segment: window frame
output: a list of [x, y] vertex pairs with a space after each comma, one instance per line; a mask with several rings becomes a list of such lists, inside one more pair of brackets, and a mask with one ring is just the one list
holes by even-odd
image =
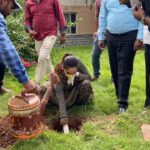
[[[75, 12], [65, 12], [64, 15], [67, 22], [67, 30], [66, 30], [68, 35], [76, 35], [77, 33], [77, 13]], [[75, 26], [76, 30], [75, 28], [75, 33], [71, 33], [73, 32], [71, 30], [72, 26], [68, 26], [68, 22], [71, 22], [71, 20], [72, 16], [70, 15], [75, 15], [75, 22], [76, 22]], [[68, 20], [69, 17], [69, 21]]]

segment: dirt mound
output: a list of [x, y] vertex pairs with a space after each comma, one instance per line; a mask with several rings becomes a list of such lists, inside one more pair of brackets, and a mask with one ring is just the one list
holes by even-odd
[[[4, 148], [8, 147], [14, 143], [15, 143], [17, 139], [13, 137], [10, 133], [11, 125], [11, 119], [8, 115], [8, 117], [2, 118], [0, 118], [0, 148]], [[60, 123], [59, 119], [54, 119], [52, 120], [48, 120], [44, 121], [44, 129], [42, 130], [46, 130], [50, 129], [54, 130], [58, 132], [63, 132], [62, 124], [61, 126]], [[79, 131], [85, 120], [85, 118], [77, 117], [69, 117], [69, 127], [70, 131]]]
[[9, 117], [5, 117], [7, 118], [0, 118], [0, 148], [3, 147], [3, 148], [7, 147], [15, 142], [17, 140], [12, 136], [10, 134], [10, 130], [11, 126], [10, 122], [11, 118]]
[[[82, 126], [85, 119], [80, 117], [71, 117], [67, 118], [69, 119], [69, 125], [68, 123], [70, 131], [79, 131], [81, 129], [81, 125]], [[59, 119], [54, 119], [50, 121], [47, 120], [46, 122], [46, 126], [47, 124], [48, 128], [54, 130], [58, 132], [63, 132], [63, 128], [61, 124], [60, 123]]]

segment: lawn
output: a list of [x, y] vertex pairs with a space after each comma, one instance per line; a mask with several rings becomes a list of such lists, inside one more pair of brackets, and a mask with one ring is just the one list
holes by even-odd
[[[140, 50], [135, 57], [134, 70], [130, 92], [129, 107], [126, 113], [118, 115], [118, 111], [114, 89], [113, 85], [110, 80], [111, 79], [111, 75], [109, 67], [108, 56], [107, 50], [105, 50], [101, 57], [101, 75], [99, 80], [93, 83], [92, 83], [94, 90], [95, 99], [93, 104], [85, 106], [76, 106], [68, 110], [69, 115], [83, 116], [87, 119], [79, 132], [72, 132], [68, 135], [66, 135], [50, 130], [44, 132], [39, 136], [31, 140], [18, 141], [11, 148], [15, 150], [150, 150], [150, 142], [144, 141], [141, 132], [140, 128], [143, 123], [150, 123], [150, 111], [143, 108], [145, 99], [145, 75], [144, 52]], [[91, 56], [91, 47], [70, 47], [68, 48], [62, 48], [53, 50], [52, 59], [54, 64], [58, 63], [61, 59], [64, 53], [70, 52], [74, 54], [80, 58], [85, 64], [88, 68], [92, 75]], [[7, 105], [8, 100], [14, 95], [22, 90], [22, 87], [10, 73], [7, 73], [5, 77], [5, 86], [13, 90], [13, 93], [0, 96], [0, 116], [5, 116], [8, 114]], [[28, 69], [29, 76], [34, 80], [35, 66], [31, 67], [33, 68]], [[57, 111], [56, 107], [51, 109], [54, 111]], [[53, 116], [49, 116], [50, 118]]]

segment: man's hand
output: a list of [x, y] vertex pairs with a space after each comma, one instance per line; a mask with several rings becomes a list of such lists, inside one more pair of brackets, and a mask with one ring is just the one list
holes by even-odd
[[94, 41], [97, 37], [98, 33], [96, 32], [94, 32], [93, 35], [93, 39]]
[[24, 93], [37, 93], [37, 85], [32, 81], [30, 80], [22, 86], [24, 86]]
[[135, 7], [133, 11], [133, 14], [136, 19], [140, 21], [141, 21], [142, 17], [145, 15], [144, 10], [140, 7]]
[[104, 41], [99, 41], [98, 44], [99, 48], [102, 50], [104, 50]]
[[66, 41], [66, 36], [63, 34], [61, 34], [59, 38], [60, 44], [64, 44]]
[[134, 44], [134, 50], [136, 51], [142, 48], [143, 42], [140, 40], [136, 40]]
[[38, 34], [33, 30], [29, 29], [28, 32], [31, 38], [34, 39], [36, 34]]

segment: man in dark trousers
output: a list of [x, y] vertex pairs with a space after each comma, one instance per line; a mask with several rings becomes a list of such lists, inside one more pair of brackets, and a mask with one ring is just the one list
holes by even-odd
[[119, 113], [121, 113], [125, 112], [128, 106], [128, 102], [129, 92], [131, 80], [133, 69], [133, 63], [136, 50], [140, 49], [143, 43], [142, 44], [143, 36], [143, 27], [141, 23], [135, 19], [132, 13], [132, 9], [124, 5], [120, 5], [119, 0], [103, 0], [101, 6], [101, 8], [99, 20], [99, 31], [98, 36], [100, 49], [104, 47], [104, 37], [103, 33], [106, 29], [106, 37], [108, 49], [110, 65], [111, 70], [113, 79], [118, 100]]
[[134, 13], [135, 18], [142, 22], [144, 24], [148, 26], [149, 27], [145, 27], [144, 37], [145, 51], [145, 56], [146, 72], [146, 96], [145, 107], [146, 107], [150, 106], [150, 0], [144, 0], [142, 3], [143, 9], [141, 8], [136, 9], [138, 10], [134, 10], [133, 15]]
[[[145, 107], [146, 107], [150, 106], [150, 0], [134, 0], [134, 2], [139, 3], [137, 2], [141, 2], [142, 5], [142, 9], [141, 7], [137, 7], [133, 6], [135, 7], [133, 10], [133, 14], [136, 19], [140, 21], [145, 25], [146, 25], [144, 29], [144, 36], [145, 52], [145, 56], [146, 72], [146, 96]], [[120, 0], [121, 3], [125, 4], [130, 3], [128, 4], [132, 6], [130, 7], [133, 7], [132, 4], [133, 3], [132, 0], [128, 1], [130, 0]]]

